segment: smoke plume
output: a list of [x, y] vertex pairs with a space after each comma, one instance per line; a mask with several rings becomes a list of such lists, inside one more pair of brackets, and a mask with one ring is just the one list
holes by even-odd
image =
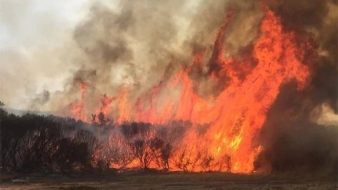
[[285, 30], [295, 31], [301, 34], [310, 35], [317, 50], [313, 53], [316, 57], [311, 66], [311, 74], [308, 86], [303, 92], [297, 93], [293, 84], [284, 85], [278, 98], [270, 110], [265, 124], [261, 132], [261, 136], [265, 149], [257, 159], [261, 167], [267, 167], [276, 171], [285, 171], [297, 169], [301, 169], [301, 171], [323, 171], [336, 173], [337, 163], [337, 113], [338, 109], [337, 98], [338, 79], [337, 54], [337, 13], [338, 7], [336, 1], [276, 1], [271, 4], [272, 9], [278, 14], [282, 21]]
[[[124, 105], [128, 104], [134, 111], [140, 108], [152, 110], [155, 93], [157, 107], [180, 107], [178, 99], [185, 86], [180, 84], [175, 88], [170, 88], [170, 81], [175, 81], [175, 77], [181, 77], [180, 72], [184, 71], [192, 82], [191, 87], [199, 99], [208, 100], [218, 96], [232, 83], [245, 81], [259, 63], [253, 52], [259, 37], [264, 35], [261, 28], [266, 9], [270, 9], [281, 22], [282, 33], [296, 35], [297, 50], [309, 45], [311, 50], [298, 54], [295, 59], [303, 60], [309, 71], [309, 76], [300, 92], [295, 79], [288, 79], [283, 82], [275, 101], [267, 112], [266, 120], [259, 135], [253, 135], [257, 144], [262, 144], [264, 148], [257, 158], [256, 167], [276, 170], [296, 168], [296, 166], [314, 169], [320, 168], [329, 163], [337, 164], [334, 160], [336, 127], [326, 128], [322, 125], [336, 125], [338, 109], [337, 94], [338, 81], [337, 52], [337, 21], [338, 3], [332, 0], [283, 0], [239, 1], [219, 0], [212, 1], [206, 0], [197, 1], [191, 0], [149, 0], [143, 1], [127, 0], [122, 1], [90, 4], [88, 14], [72, 28], [71, 34], [57, 34], [58, 25], [52, 26], [42, 19], [40, 28], [41, 38], [55, 38], [53, 48], [48, 44], [41, 45], [45, 47], [25, 56], [25, 50], [6, 48], [0, 50], [0, 54], [3, 64], [0, 81], [7, 81], [1, 84], [1, 97], [6, 104], [13, 106], [21, 105], [21, 108], [52, 112], [62, 116], [73, 116], [71, 107], [76, 108], [82, 119], [95, 112], [105, 110], [107, 106], [112, 106], [105, 114], [113, 118], [119, 115], [121, 119], [130, 120], [125, 113], [127, 109]], [[246, 114], [249, 105], [245, 105], [238, 115], [234, 123], [244, 123], [240, 118]], [[5, 11], [0, 18], [16, 19], [12, 12]], [[231, 61], [235, 60], [236, 64], [220, 63], [220, 56]], [[305, 155], [316, 155], [305, 163], [301, 163]], [[239, 133], [240, 129], [234, 127], [232, 137]], [[14, 20], [0, 20], [5, 23], [19, 23]], [[17, 33], [19, 29], [13, 25], [9, 30]], [[304, 73], [296, 73], [300, 83]], [[31, 5], [23, 6], [23, 13]], [[10, 62], [18, 62], [15, 66], [10, 66]], [[11, 5], [6, 0], [5, 5]], [[167, 102], [168, 96], [171, 101]]]

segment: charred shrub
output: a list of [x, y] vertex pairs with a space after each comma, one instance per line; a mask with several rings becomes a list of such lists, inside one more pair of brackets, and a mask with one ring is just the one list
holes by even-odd
[[77, 128], [78, 123], [73, 120], [65, 119], [52, 116], [41, 116], [29, 114], [18, 116], [3, 112], [0, 116], [1, 146], [0, 150], [1, 156], [0, 155], [1, 169], [4, 170], [27, 171], [41, 171], [41, 170], [69, 172], [75, 169], [79, 169], [90, 168], [91, 157], [91, 153], [87, 142], [79, 141], [77, 139], [73, 138], [69, 134]]

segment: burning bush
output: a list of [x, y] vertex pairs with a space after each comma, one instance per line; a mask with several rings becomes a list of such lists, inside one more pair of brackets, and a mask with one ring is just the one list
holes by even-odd
[[[318, 107], [324, 104], [331, 109], [331, 116], [337, 117], [337, 29], [337, 3], [330, 0], [309, 0], [209, 1], [199, 1], [202, 5], [186, 15], [185, 6], [178, 0], [166, 1], [124, 1], [116, 12], [104, 6], [94, 5], [87, 19], [75, 28], [73, 38], [82, 54], [78, 69], [66, 80], [63, 92], [51, 93], [45, 91], [33, 103], [79, 120], [27, 115], [19, 117], [2, 113], [1, 161], [3, 169], [32, 168], [47, 168], [53, 170], [69, 171], [75, 168], [96, 168], [101, 171], [111, 168], [119, 169], [132, 168], [190, 171], [221, 171], [249, 173], [259, 168], [274, 171], [285, 171], [303, 168], [313, 171], [336, 165], [336, 128], [320, 124], [319, 117], [328, 113], [314, 113]], [[190, 27], [182, 27], [178, 19], [191, 17]], [[182, 32], [177, 30], [187, 28]], [[70, 150], [77, 149], [78, 153]]]

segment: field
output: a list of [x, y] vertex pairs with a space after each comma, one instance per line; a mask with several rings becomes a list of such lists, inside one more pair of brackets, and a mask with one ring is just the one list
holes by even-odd
[[66, 175], [58, 174], [26, 174], [26, 175], [10, 173], [1, 173], [1, 180], [0, 189], [4, 190], [9, 189], [35, 189], [40, 190], [44, 189], [63, 190], [97, 190], [116, 189], [129, 190], [136, 189], [140, 190], [151, 189], [165, 189], [169, 190], [184, 189], [194, 189], [198, 190], [207, 189], [224, 189], [235, 190], [239, 189], [280, 190], [287, 189], [285, 190], [319, 189], [332, 190], [337, 189], [337, 182], [335, 178], [329, 178], [321, 176], [303, 176], [298, 174], [270, 175], [243, 175], [224, 173], [182, 173], [134, 172], [128, 172], [121, 174], [70, 174]]

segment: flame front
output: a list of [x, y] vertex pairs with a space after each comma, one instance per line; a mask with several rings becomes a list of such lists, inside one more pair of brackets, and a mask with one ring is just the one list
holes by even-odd
[[[296, 43], [296, 34], [291, 32], [284, 32], [280, 21], [271, 10], [262, 4], [265, 14], [260, 26], [261, 36], [255, 41], [250, 55], [243, 58], [232, 58], [226, 57], [226, 51], [223, 46], [226, 28], [235, 12], [231, 11], [224, 19], [224, 23], [220, 28], [215, 40], [212, 55], [208, 63], [209, 70], [207, 75], [209, 83], [215, 86], [220, 86], [221, 92], [201, 98], [190, 74], [195, 70], [201, 69], [204, 52], [199, 52], [195, 54], [190, 66], [177, 72], [174, 77], [163, 78], [160, 83], [152, 88], [147, 98], [140, 97], [135, 101], [129, 101], [131, 90], [125, 87], [119, 92], [117, 97], [111, 98], [104, 95], [99, 106], [98, 110], [106, 114], [120, 124], [126, 121], [145, 122], [155, 124], [167, 124], [170, 128], [169, 122], [178, 120], [189, 121], [194, 125], [185, 135], [169, 161], [171, 170], [180, 170], [175, 164], [175, 160], [180, 159], [183, 152], [192, 160], [197, 160], [201, 153], [208, 155], [212, 158], [208, 168], [199, 167], [197, 163], [186, 170], [195, 171], [202, 171], [209, 170], [248, 173], [253, 170], [253, 163], [258, 153], [264, 148], [255, 142], [255, 138], [265, 121], [270, 107], [274, 102], [278, 94], [281, 85], [292, 80], [297, 80], [299, 90], [305, 86], [309, 71], [304, 62], [305, 53], [312, 47], [305, 41], [301, 47]], [[80, 104], [72, 104], [73, 116], [77, 119], [85, 120], [84, 107], [86, 86], [82, 83], [82, 98]], [[199, 125], [208, 125], [206, 132], [202, 134], [198, 134]], [[231, 169], [224, 166], [231, 162]], [[133, 161], [131, 165], [135, 166], [137, 161]], [[179, 90], [179, 96], [174, 95]]]

